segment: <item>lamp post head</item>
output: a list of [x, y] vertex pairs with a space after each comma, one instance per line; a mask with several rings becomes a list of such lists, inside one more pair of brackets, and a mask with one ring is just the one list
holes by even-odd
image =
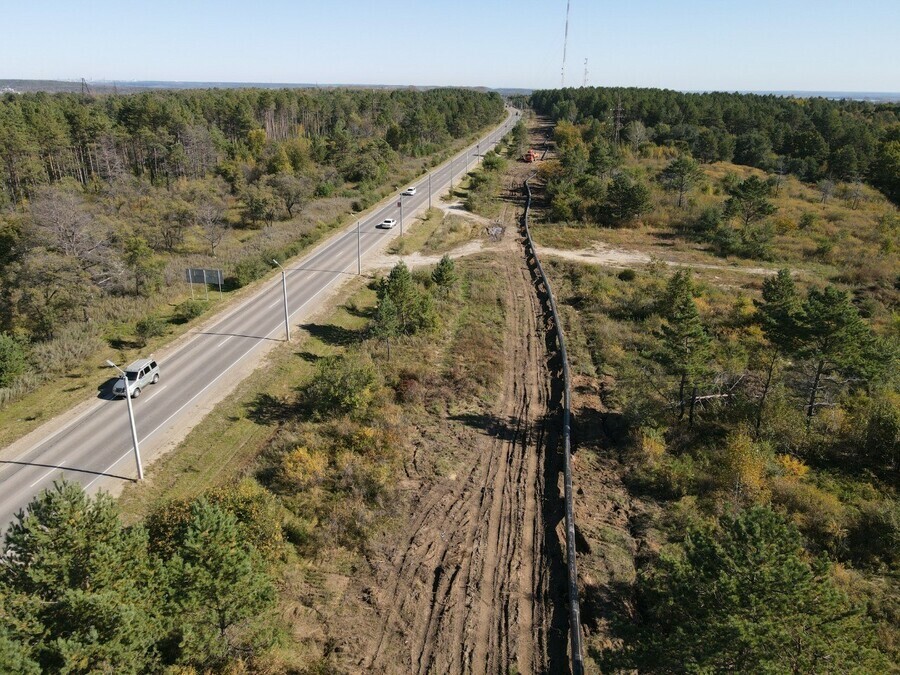
[[111, 367], [115, 368], [117, 367], [115, 363], [114, 363], [110, 360], [107, 359], [106, 362], [107, 365]]

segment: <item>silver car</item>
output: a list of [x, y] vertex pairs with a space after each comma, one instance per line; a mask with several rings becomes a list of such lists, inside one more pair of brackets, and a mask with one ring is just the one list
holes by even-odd
[[[150, 384], [156, 384], [160, 378], [160, 371], [157, 363], [152, 357], [138, 360], [134, 362], [125, 368], [125, 372], [128, 382], [128, 388], [132, 398], [137, 398], [140, 394], [142, 389]], [[113, 394], [117, 397], [121, 397], [125, 396], [126, 389], [125, 382], [126, 378], [120, 377], [113, 386]]]

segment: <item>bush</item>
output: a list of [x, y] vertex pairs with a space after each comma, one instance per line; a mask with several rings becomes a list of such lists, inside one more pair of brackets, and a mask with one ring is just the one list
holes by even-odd
[[304, 447], [299, 447], [284, 455], [278, 468], [278, 482], [284, 489], [297, 492], [306, 491], [324, 482], [328, 465], [328, 458], [325, 453], [315, 450], [311, 451]]
[[46, 374], [58, 375], [81, 370], [89, 359], [94, 356], [104, 346], [94, 327], [88, 324], [70, 324], [62, 329], [52, 341], [35, 344], [32, 350], [32, 359], [39, 371]]
[[254, 256], [240, 261], [235, 265], [233, 275], [229, 277], [227, 281], [229, 287], [240, 288], [262, 277], [271, 269], [271, 265], [259, 257]]
[[888, 566], [896, 566], [900, 561], [900, 503], [889, 499], [863, 502], [853, 520], [848, 533], [847, 550], [854, 561], [871, 566], [882, 564]]
[[163, 558], [169, 558], [183, 546], [192, 518], [192, 512], [199, 499], [203, 499], [236, 518], [244, 541], [252, 544], [255, 549], [266, 557], [271, 557], [282, 543], [281, 520], [276, 503], [271, 494], [251, 480], [245, 480], [237, 485], [216, 489], [199, 498], [173, 500], [162, 503], [151, 512], [146, 520], [149, 547], [153, 553]]
[[371, 362], [362, 357], [350, 358], [343, 356], [330, 356], [318, 360], [315, 378], [305, 387], [304, 398], [307, 405], [319, 417], [358, 413], [366, 410], [374, 395], [377, 379], [377, 374]]
[[698, 236], [702, 238], [706, 238], [712, 236], [722, 224], [722, 211], [717, 207], [707, 207], [701, 213], [690, 225], [692, 231]]
[[637, 275], [635, 270], [629, 268], [620, 271], [617, 276], [620, 281], [626, 282], [630, 282], [635, 280]]
[[207, 302], [199, 300], [186, 300], [176, 307], [172, 317], [172, 323], [182, 324], [190, 321], [202, 315], [206, 310], [208, 306]]
[[505, 170], [507, 162], [504, 158], [492, 150], [484, 155], [482, 165], [486, 171], [499, 173]]
[[698, 471], [694, 460], [688, 455], [674, 456], [666, 454], [659, 457], [657, 462], [649, 463], [637, 471], [635, 478], [639, 487], [662, 499], [676, 500], [696, 492]]
[[774, 504], [782, 506], [790, 515], [793, 521], [812, 543], [823, 549], [834, 551], [840, 547], [846, 534], [847, 516], [844, 506], [837, 497], [808, 483], [783, 478], [779, 478], [772, 481], [772, 500]]
[[27, 369], [26, 351], [26, 347], [21, 340], [14, 337], [6, 333], [0, 333], [0, 387], [8, 387]]
[[166, 322], [158, 316], [152, 315], [140, 320], [136, 326], [136, 334], [143, 344], [147, 343], [149, 339], [164, 335], [166, 330]]

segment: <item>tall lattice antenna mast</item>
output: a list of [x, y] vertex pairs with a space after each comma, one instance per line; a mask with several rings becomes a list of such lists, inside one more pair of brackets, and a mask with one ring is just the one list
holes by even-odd
[[584, 58], [584, 71], [582, 87], [587, 87], [588, 81], [588, 58]]
[[570, 0], [567, 0], [566, 19], [565, 26], [564, 43], [563, 58], [561, 72], [561, 87], [565, 87], [565, 72], [566, 56], [568, 32], [569, 18]]

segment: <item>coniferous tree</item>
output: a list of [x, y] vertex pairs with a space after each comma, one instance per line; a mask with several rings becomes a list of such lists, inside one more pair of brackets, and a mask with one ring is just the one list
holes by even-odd
[[455, 269], [455, 264], [448, 254], [445, 254], [432, 272], [432, 280], [444, 294], [448, 294], [457, 281], [457, 277]]
[[621, 652], [606, 651], [603, 665], [612, 670], [622, 669], [653, 673], [696, 672], [812, 673], [881, 672], [888, 666], [885, 657], [872, 648], [874, 628], [830, 579], [828, 562], [817, 558], [810, 561], [797, 530], [768, 508], [756, 507], [722, 519], [719, 529], [690, 529], [681, 550], [666, 550], [649, 570], [640, 575], [637, 586], [639, 619], [619, 626], [626, 643]]
[[747, 228], [754, 223], [776, 212], [777, 208], [768, 200], [772, 190], [770, 185], [756, 176], [752, 176], [728, 189], [729, 198], [726, 202], [726, 214], [739, 217], [743, 226]]
[[634, 220], [651, 209], [650, 194], [649, 188], [645, 184], [622, 173], [614, 176], [607, 189], [606, 198], [600, 209], [600, 218], [602, 222], [613, 225], [618, 225]]
[[0, 583], [0, 672], [16, 675], [38, 675], [42, 671], [36, 659], [35, 647], [39, 644], [44, 629], [36, 615], [35, 606], [39, 601], [30, 599], [23, 594], [19, 593]]
[[383, 299], [380, 300], [376, 308], [373, 330], [374, 335], [379, 338], [384, 340], [386, 345], [388, 358], [390, 360], [390, 352], [391, 340], [397, 338], [401, 333], [400, 321], [397, 308], [390, 296], [386, 295]]
[[782, 269], [773, 277], [769, 277], [763, 282], [761, 302], [757, 301], [758, 316], [763, 332], [771, 347], [765, 381], [758, 405], [755, 426], [758, 435], [766, 400], [770, 389], [774, 372], [780, 358], [785, 358], [796, 351], [801, 342], [800, 323], [802, 316], [802, 303], [789, 270]]
[[435, 319], [433, 302], [431, 296], [421, 290], [413, 279], [408, 267], [401, 261], [393, 268], [388, 276], [380, 281], [377, 291], [379, 302], [388, 296], [395, 306], [399, 328], [399, 334], [408, 335], [433, 327]]
[[670, 161], [660, 174], [660, 179], [666, 189], [678, 193], [677, 207], [682, 208], [686, 193], [702, 178], [703, 173], [696, 161], [688, 155], [682, 154]]
[[823, 290], [811, 289], [804, 303], [800, 328], [801, 343], [798, 350], [800, 356], [813, 362], [813, 366], [807, 401], [807, 425], [811, 421], [819, 400], [824, 377], [835, 371], [847, 374], [870, 374], [876, 365], [874, 340], [870, 330], [851, 301], [847, 293], [830, 286]]
[[192, 505], [191, 518], [184, 539], [169, 566], [173, 598], [179, 610], [175, 628], [179, 636], [180, 662], [205, 666], [215, 666], [223, 663], [240, 650], [250, 650], [261, 645], [249, 629], [250, 620], [273, 605], [275, 596], [272, 582], [255, 550], [244, 541], [235, 516], [201, 498]]
[[[666, 320], [661, 332], [663, 347], [663, 360], [666, 365], [679, 379], [679, 419], [683, 418], [685, 410], [685, 393], [688, 385], [696, 385], [699, 377], [704, 372], [710, 351], [710, 340], [697, 310], [693, 295], [694, 289], [690, 270], [679, 270], [670, 279], [667, 285], [662, 303], [664, 316]], [[690, 413], [693, 413], [693, 395]]]
[[5, 611], [13, 613], [19, 626], [41, 627], [15, 637], [30, 647], [43, 670], [70, 672], [140, 672], [156, 662], [156, 644], [162, 635], [161, 610], [156, 586], [159, 580], [157, 569], [147, 556], [146, 535], [142, 528], [122, 528], [113, 499], [102, 493], [92, 499], [80, 487], [67, 483], [59, 483], [34, 499], [10, 527], [5, 536], [6, 555], [0, 558], [0, 589], [10, 600]]

